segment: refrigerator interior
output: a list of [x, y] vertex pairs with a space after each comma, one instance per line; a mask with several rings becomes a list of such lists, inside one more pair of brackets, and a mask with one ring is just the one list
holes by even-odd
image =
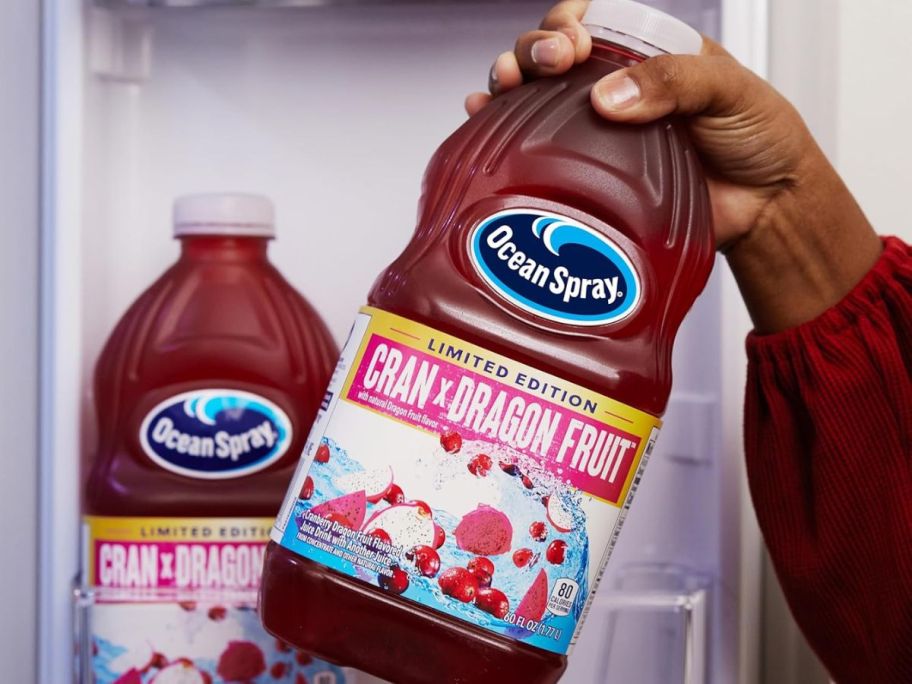
[[[511, 47], [517, 33], [538, 24], [549, 2], [329, 4], [315, 7], [146, 7], [136, 2], [76, 3], [59, 0], [50, 4], [45, 38], [46, 78], [45, 228], [55, 244], [43, 274], [52, 299], [45, 315], [44, 359], [47, 368], [42, 497], [42, 548], [40, 681], [68, 681], [71, 643], [70, 583], [78, 567], [79, 459], [94, 443], [90, 380], [94, 362], [108, 333], [129, 304], [178, 254], [170, 233], [170, 203], [179, 194], [213, 191], [260, 192], [272, 198], [277, 208], [278, 238], [270, 250], [275, 265], [315, 304], [341, 342], [374, 277], [410, 239], [423, 168], [438, 144], [463, 121], [462, 96], [485, 87], [492, 58]], [[738, 469], [725, 464], [724, 434], [723, 337], [732, 285], [718, 272], [685, 324], [676, 347], [675, 388], [663, 431], [565, 681], [579, 683], [612, 681], [728, 683], [739, 679], [739, 631], [743, 629], [741, 546], [736, 534], [743, 507]], [[728, 5], [714, 0], [668, 0], [655, 3], [715, 36], [721, 31]]]

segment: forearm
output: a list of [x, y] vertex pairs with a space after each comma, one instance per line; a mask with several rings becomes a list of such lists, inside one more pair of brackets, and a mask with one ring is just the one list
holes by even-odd
[[822, 153], [816, 148], [806, 158], [803, 169], [795, 176], [797, 180], [768, 203], [754, 226], [727, 251], [726, 255], [758, 332], [765, 334], [778, 332], [812, 320], [842, 300], [873, 266], [882, 251], [880, 240], [849, 191]]

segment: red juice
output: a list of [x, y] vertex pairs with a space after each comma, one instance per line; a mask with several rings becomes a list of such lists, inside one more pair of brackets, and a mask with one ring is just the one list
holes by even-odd
[[[258, 655], [250, 662], [282, 657], [275, 640], [263, 632], [252, 612], [237, 608], [244, 597], [256, 592], [267, 535], [328, 381], [337, 349], [319, 315], [268, 261], [267, 246], [273, 235], [271, 203], [262, 198], [243, 195], [207, 195], [182, 198], [175, 207], [175, 234], [181, 241], [181, 257], [135, 301], [116, 326], [96, 365], [94, 394], [98, 426], [98, 445], [90, 456], [84, 496], [85, 553], [82, 578], [87, 586], [110, 590], [123, 604], [158, 597], [154, 602], [102, 609], [94, 616], [95, 665], [132, 677], [128, 664], [142, 674], [153, 668], [200, 668], [181, 659], [219, 660], [243, 649]], [[241, 646], [232, 646], [218, 635], [236, 621], [234, 634], [246, 637]], [[114, 664], [99, 660], [123, 651]]]
[[[662, 36], [621, 20], [646, 13], [690, 48], [699, 51], [700, 35], [665, 15], [630, 3], [612, 0], [591, 5], [621, 9], [619, 25], [602, 21], [602, 12], [591, 10], [585, 22], [594, 34], [593, 56], [561, 77], [536, 80], [495, 99], [444, 142], [428, 166], [415, 235], [400, 257], [378, 278], [348, 340], [267, 550], [259, 607], [267, 629], [291, 644], [398, 683], [545, 683], [559, 680], [613, 544], [655, 441], [671, 388], [671, 351], [680, 323], [707, 281], [715, 257], [709, 204], [700, 164], [682, 125], [672, 119], [641, 126], [611, 124], [598, 116], [590, 105], [590, 88], [600, 77], [659, 53]], [[298, 496], [306, 478], [308, 498]]]

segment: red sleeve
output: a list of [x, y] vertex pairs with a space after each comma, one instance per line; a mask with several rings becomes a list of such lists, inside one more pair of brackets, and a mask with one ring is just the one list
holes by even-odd
[[745, 438], [748, 476], [758, 519], [783, 589], [799, 625], [838, 684], [912, 683], [912, 390], [912, 249], [896, 238], [886, 238], [884, 253], [873, 269], [842, 302], [816, 320], [777, 335], [748, 337], [749, 366], [745, 415]]

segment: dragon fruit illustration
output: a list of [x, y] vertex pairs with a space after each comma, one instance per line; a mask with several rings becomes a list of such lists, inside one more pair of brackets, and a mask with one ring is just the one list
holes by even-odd
[[315, 515], [329, 519], [353, 530], [359, 529], [363, 523], [366, 515], [366, 498], [364, 490], [359, 490], [322, 503], [314, 507], [311, 512]]
[[208, 680], [192, 663], [185, 660], [181, 660], [168, 665], [160, 670], [152, 679], [150, 684], [208, 684]]
[[368, 502], [375, 504], [387, 496], [393, 484], [393, 472], [390, 466], [352, 473], [337, 478], [334, 483], [340, 490], [348, 492], [364, 491]]
[[549, 521], [556, 530], [561, 533], [568, 533], [573, 529], [574, 523], [572, 513], [568, 509], [560, 497], [556, 495], [552, 495], [548, 498], [547, 505], [547, 517]]
[[218, 659], [217, 674], [227, 681], [246, 681], [256, 678], [266, 670], [266, 664], [262, 651], [255, 643], [248, 641], [231, 641]]
[[503, 512], [484, 504], [480, 504], [475, 510], [464, 515], [455, 530], [455, 537], [459, 548], [480, 556], [493, 556], [507, 553], [511, 548], [512, 544], [513, 530], [510, 520]]
[[546, 572], [542, 569], [538, 574], [524, 596], [515, 612], [516, 615], [525, 619], [539, 621], [544, 614], [547, 606], [548, 594], [548, 580]]
[[417, 546], [433, 546], [435, 539], [435, 528], [433, 519], [425, 505], [403, 503], [390, 506], [378, 512], [370, 518], [364, 527], [362, 531], [370, 535], [374, 530], [381, 529], [389, 536], [392, 544], [407, 549], [411, 549]]

